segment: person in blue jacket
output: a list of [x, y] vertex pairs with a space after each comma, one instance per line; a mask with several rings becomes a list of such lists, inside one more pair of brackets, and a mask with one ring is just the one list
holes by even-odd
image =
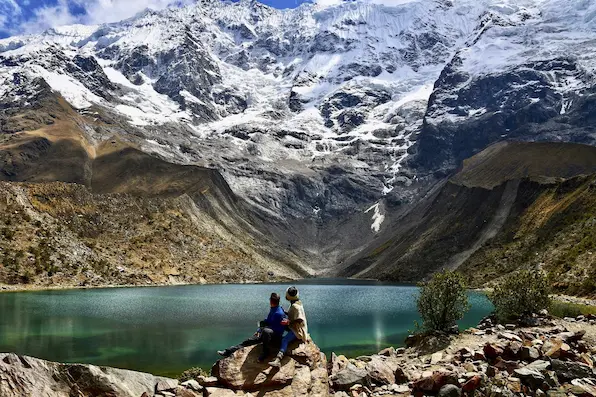
[[281, 344], [282, 336], [289, 323], [288, 317], [280, 305], [280, 296], [276, 293], [272, 293], [269, 300], [270, 306], [270, 310], [267, 318], [259, 323], [259, 328], [254, 335], [239, 344], [217, 352], [221, 356], [227, 357], [243, 347], [251, 346], [262, 343], [263, 349], [261, 354], [258, 358], [259, 363], [263, 361], [270, 355], [272, 349], [277, 350]]

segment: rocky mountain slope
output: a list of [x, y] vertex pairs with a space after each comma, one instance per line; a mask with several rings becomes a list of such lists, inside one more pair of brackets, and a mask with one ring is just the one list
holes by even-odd
[[308, 276], [313, 272], [309, 266], [258, 230], [246, 204], [235, 195], [217, 170], [197, 166], [173, 164], [146, 153], [115, 136], [103, 141], [91, 141], [78, 128], [85, 120], [58, 96], [46, 89], [39, 92], [44, 107], [34, 114], [39, 118], [29, 118], [30, 112], [12, 118], [29, 129], [19, 133], [2, 135], [0, 149], [0, 283], [48, 286], [133, 285], [275, 280]]
[[[316, 272], [329, 274], [411, 209], [465, 159], [499, 140], [558, 141], [594, 144], [594, 73], [596, 4], [580, 0], [560, 1], [550, 0], [412, 0], [390, 6], [363, 1], [347, 2], [328, 7], [307, 3], [295, 9], [277, 10], [253, 1], [228, 2], [203, 0], [189, 6], [161, 11], [147, 11], [125, 21], [108, 25], [59, 27], [40, 34], [0, 39], [0, 139], [17, 139], [25, 132], [52, 129], [56, 135], [72, 130], [91, 148], [115, 138], [137, 149], [176, 164], [191, 164], [218, 169], [234, 194], [247, 203], [246, 212], [261, 233], [274, 237], [277, 244], [314, 264]], [[55, 119], [55, 101], [71, 106], [68, 129]], [[27, 162], [29, 154], [12, 151], [10, 167]], [[56, 163], [68, 170], [68, 159], [56, 152]]]
[[596, 294], [594, 264], [596, 205], [596, 147], [573, 144], [503, 142], [494, 145], [464, 162], [462, 169], [445, 183], [425, 197], [413, 210], [350, 262], [342, 274], [369, 277], [376, 275], [388, 279], [402, 281], [416, 281], [437, 270], [446, 267], [459, 270], [467, 276], [473, 286], [479, 287], [498, 280], [501, 276], [522, 267], [541, 267], [551, 276], [553, 284], [562, 292], [589, 294]]

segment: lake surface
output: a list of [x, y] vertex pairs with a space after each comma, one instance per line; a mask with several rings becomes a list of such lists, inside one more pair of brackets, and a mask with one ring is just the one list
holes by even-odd
[[[132, 369], [173, 376], [192, 366], [210, 367], [217, 359], [216, 351], [237, 343], [254, 333], [257, 321], [263, 319], [268, 311], [268, 297], [273, 290], [282, 295], [289, 284], [256, 284], [234, 285], [223, 285], [149, 287], [0, 293], [0, 352], [13, 352], [61, 362], [78, 362]], [[416, 307], [417, 287], [388, 285], [342, 280], [321, 280], [298, 285], [309, 323], [309, 330], [314, 340], [325, 353], [334, 352], [351, 356], [376, 352], [389, 345], [400, 346], [418, 318]], [[464, 327], [473, 326], [493, 309], [484, 294], [470, 292], [472, 308], [460, 325]]]

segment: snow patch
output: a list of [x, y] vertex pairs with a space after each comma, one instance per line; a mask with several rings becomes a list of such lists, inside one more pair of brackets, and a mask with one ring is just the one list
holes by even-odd
[[376, 203], [365, 211], [364, 213], [367, 213], [373, 210], [374, 210], [374, 212], [372, 216], [372, 220], [373, 222], [371, 225], [371, 230], [373, 230], [377, 234], [380, 230], [381, 224], [382, 224], [385, 218], [385, 214], [381, 214], [380, 207], [380, 203]]

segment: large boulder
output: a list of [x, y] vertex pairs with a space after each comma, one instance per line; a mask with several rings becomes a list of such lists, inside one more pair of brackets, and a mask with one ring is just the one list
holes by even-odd
[[350, 363], [348, 366], [330, 377], [331, 383], [334, 389], [347, 391], [353, 386], [357, 384], [364, 385], [370, 385], [370, 379], [367, 370], [364, 368], [360, 368]]
[[398, 365], [392, 365], [392, 362], [387, 357], [375, 355], [376, 356], [371, 356], [371, 360], [366, 364], [365, 368], [371, 381], [378, 385], [388, 385], [396, 383], [395, 373], [397, 369]]
[[327, 363], [324, 355], [314, 343], [310, 343], [294, 344], [283, 359], [280, 368], [271, 367], [265, 362], [260, 364], [257, 359], [261, 351], [259, 345], [240, 349], [228, 357], [218, 361], [212, 369], [213, 376], [217, 378], [219, 385], [232, 390], [251, 391], [259, 391], [270, 397], [281, 396], [328, 396], [328, 377], [326, 367]]
[[44, 397], [70, 397], [74, 395], [95, 396], [139, 397], [144, 394], [151, 396], [155, 393], [157, 387], [164, 391], [177, 389], [177, 380], [159, 377], [150, 374], [133, 371], [91, 365], [75, 364], [62, 364], [9, 353], [0, 353], [0, 396], [5, 397], [37, 396]]

